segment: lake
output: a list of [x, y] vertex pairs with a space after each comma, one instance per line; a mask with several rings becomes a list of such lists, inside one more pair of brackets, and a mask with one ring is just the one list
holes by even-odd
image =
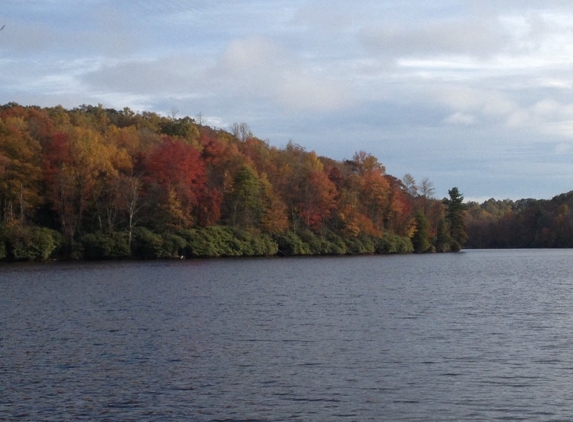
[[73, 420], [172, 421], [473, 421], [517, 420], [570, 421], [573, 417], [573, 250], [482, 250], [452, 254], [271, 259], [247, 259], [90, 263], [13, 264], [0, 266], [0, 419], [47, 421]]

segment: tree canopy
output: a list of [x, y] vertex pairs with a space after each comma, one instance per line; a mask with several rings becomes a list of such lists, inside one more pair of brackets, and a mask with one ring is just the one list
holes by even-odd
[[469, 238], [467, 244], [471, 248], [569, 248], [573, 247], [573, 215], [570, 211], [573, 207], [573, 191], [556, 196], [550, 200], [522, 199], [516, 201], [507, 199], [501, 200], [490, 199], [480, 204], [476, 202], [469, 202], [465, 222]]
[[[403, 180], [388, 174], [378, 158], [364, 151], [357, 151], [351, 159], [340, 161], [318, 155], [292, 142], [280, 149], [256, 137], [245, 123], [234, 124], [229, 131], [212, 128], [189, 117], [162, 116], [149, 112], [138, 113], [126, 108], [119, 110], [87, 105], [68, 110], [61, 107], [25, 107], [12, 103], [0, 106], [0, 260], [47, 259], [53, 256], [96, 259], [133, 257], [152, 258], [211, 256], [385, 253], [454, 250], [463, 244], [461, 213], [463, 196], [458, 192], [443, 203], [433, 197], [433, 185], [425, 178], [420, 185], [409, 173]], [[439, 236], [441, 226], [450, 229], [450, 239]]]

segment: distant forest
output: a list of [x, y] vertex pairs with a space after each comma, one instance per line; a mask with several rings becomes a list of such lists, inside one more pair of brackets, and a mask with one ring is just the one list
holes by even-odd
[[450, 189], [448, 198], [436, 199], [434, 186], [427, 178], [418, 183], [409, 173], [400, 179], [386, 173], [384, 166], [371, 154], [359, 150], [350, 159], [339, 161], [319, 155], [291, 142], [281, 149], [255, 137], [246, 123], [233, 124], [229, 131], [206, 126], [202, 119], [167, 117], [149, 112], [136, 113], [128, 108], [121, 110], [85, 105], [69, 110], [60, 107], [43, 108], [12, 103], [0, 106], [0, 261], [64, 259], [180, 258], [189, 257], [325, 255], [458, 251], [462, 248], [573, 247], [572, 192], [549, 200], [490, 200], [483, 203], [465, 202], [457, 188]]
[[469, 238], [466, 244], [467, 247], [476, 248], [573, 248], [573, 215], [570, 211], [573, 207], [573, 191], [556, 196], [550, 200], [523, 199], [515, 201], [490, 199], [481, 204], [473, 202], [468, 202], [465, 220], [466, 229]]

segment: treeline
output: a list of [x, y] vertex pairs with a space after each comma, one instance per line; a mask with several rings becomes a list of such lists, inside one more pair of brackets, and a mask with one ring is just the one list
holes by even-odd
[[469, 236], [468, 247], [477, 248], [569, 248], [573, 247], [573, 215], [571, 211], [573, 204], [573, 191], [555, 197], [549, 200], [523, 199], [515, 201], [490, 199], [480, 204], [473, 202], [467, 203], [468, 211], [465, 219], [466, 229]]
[[359, 151], [350, 160], [336, 161], [292, 143], [283, 148], [276, 148], [254, 136], [246, 124], [236, 124], [228, 131], [206, 127], [200, 119], [165, 117], [150, 112], [136, 113], [127, 108], [117, 110], [84, 105], [74, 109], [26, 107], [11, 103], [0, 107], [0, 260], [42, 260], [58, 257], [73, 259], [100, 259], [329, 254], [397, 253], [459, 250], [465, 237], [457, 235], [451, 215], [452, 203], [461, 204], [461, 193], [443, 202], [434, 198], [434, 188], [426, 178], [419, 185], [409, 174], [401, 180], [386, 173], [384, 167], [373, 155]]

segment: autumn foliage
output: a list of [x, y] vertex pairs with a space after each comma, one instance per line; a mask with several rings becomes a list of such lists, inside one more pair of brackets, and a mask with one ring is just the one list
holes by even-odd
[[[433, 198], [431, 189], [420, 194], [389, 174], [373, 155], [360, 151], [347, 161], [335, 161], [293, 143], [279, 149], [255, 137], [245, 124], [234, 125], [231, 132], [210, 128], [187, 117], [178, 119], [147, 112], [136, 113], [128, 109], [118, 110], [83, 105], [75, 109], [26, 107], [11, 103], [0, 107], [0, 259], [44, 259], [55, 255], [74, 258], [114, 258], [131, 257], [158, 258], [194, 256], [329, 254], [406, 252], [414, 250], [411, 238], [416, 234], [419, 243], [430, 250], [444, 216], [443, 205]], [[423, 221], [425, 239], [416, 228]], [[410, 175], [408, 184], [415, 184]]]

